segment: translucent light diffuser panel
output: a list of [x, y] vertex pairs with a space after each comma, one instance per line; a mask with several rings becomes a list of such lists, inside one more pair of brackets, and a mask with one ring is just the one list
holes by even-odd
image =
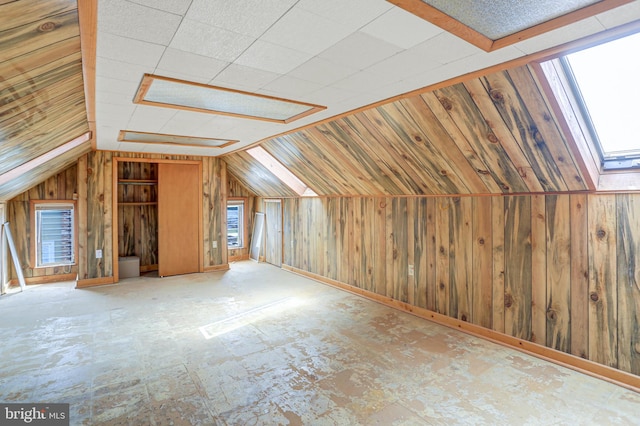
[[595, 15], [627, 3], [633, 0], [472, 0], [386, 0], [424, 19], [487, 51], [492, 51]]
[[223, 148], [239, 141], [237, 140], [233, 140], [209, 138], [152, 133], [124, 130], [120, 130], [118, 140], [122, 142], [144, 143], [161, 144], [167, 144], [185, 146], [219, 148]]
[[246, 92], [220, 87], [201, 84], [153, 75], [145, 74], [134, 100], [135, 103], [208, 113], [227, 115], [274, 122], [288, 123], [325, 109], [327, 107]]

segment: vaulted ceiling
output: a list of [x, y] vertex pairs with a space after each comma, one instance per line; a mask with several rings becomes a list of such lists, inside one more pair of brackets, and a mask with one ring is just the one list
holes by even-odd
[[[527, 55], [640, 19], [640, 0], [488, 53], [384, 0], [155, 0], [83, 0], [82, 5], [96, 21], [79, 26], [77, 0], [19, 0], [0, 3], [0, 200], [7, 200], [65, 167], [91, 149], [90, 138], [98, 149], [223, 156], [232, 174], [257, 194], [268, 196], [294, 196], [298, 195], [246, 152], [228, 153], [257, 142], [319, 195], [361, 195], [482, 194], [593, 190], [529, 67], [523, 66], [468, 80], [460, 76], [520, 57], [526, 64]], [[145, 73], [326, 106], [326, 110], [286, 124], [136, 104], [133, 100]], [[240, 140], [224, 149], [121, 142], [117, 139], [121, 130]], [[95, 69], [87, 50], [96, 56]], [[457, 84], [440, 84], [455, 77]], [[437, 84], [437, 90], [420, 89]], [[90, 45], [97, 35], [97, 47]]]

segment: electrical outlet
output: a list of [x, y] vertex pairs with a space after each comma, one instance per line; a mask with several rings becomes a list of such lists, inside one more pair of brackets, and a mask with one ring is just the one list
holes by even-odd
[[410, 276], [414, 276], [414, 265], [408, 265], [408, 275]]
[[218, 246], [217, 241], [218, 240], [214, 240], [213, 242], [212, 240], [212, 248], [217, 249]]
[[98, 249], [97, 251], [96, 249], [96, 259], [101, 259], [102, 257], [102, 250]]

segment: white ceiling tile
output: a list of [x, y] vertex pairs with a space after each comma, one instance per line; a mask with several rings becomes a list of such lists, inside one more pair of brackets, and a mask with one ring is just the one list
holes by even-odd
[[98, 33], [97, 44], [97, 55], [104, 58], [117, 60], [122, 62], [151, 67], [155, 67], [158, 63], [165, 49], [165, 46], [141, 41], [123, 37], [104, 32]]
[[185, 19], [180, 26], [175, 36], [171, 42], [170, 47], [181, 50], [205, 56], [227, 62], [232, 62], [254, 42], [254, 38], [236, 33], [220, 28], [215, 27], [192, 20]]
[[129, 94], [125, 94], [113, 92], [109, 92], [98, 90], [96, 90], [96, 103], [98, 107], [102, 103], [116, 105], [120, 105], [127, 106], [131, 104], [134, 96], [133, 93]]
[[180, 73], [188, 75], [201, 77], [205, 82], [210, 80], [226, 67], [230, 64], [228, 62], [219, 60], [205, 56], [199, 55], [181, 50], [171, 48], [167, 48], [162, 57], [158, 65], [158, 69]]
[[259, 93], [265, 94], [271, 96], [287, 98], [300, 101], [305, 101], [304, 97], [308, 94], [321, 88], [322, 85], [288, 76], [282, 76], [260, 89]]
[[295, 4], [297, 0], [248, 0], [240, 1], [218, 0], [194, 0], [186, 16], [186, 18], [255, 38], [259, 37]]
[[640, 1], [634, 1], [627, 4], [597, 15], [595, 16], [601, 24], [606, 28], [612, 28], [638, 19], [640, 15]]
[[300, 0], [296, 5], [297, 8], [301, 8], [326, 18], [346, 25], [353, 30], [357, 30], [395, 6], [384, 0], [325, 0], [321, 1], [315, 0]]
[[290, 11], [277, 22], [262, 36], [261, 40], [269, 42], [313, 55], [317, 54], [349, 35], [352, 31], [342, 24], [324, 18], [298, 8], [295, 8]]
[[288, 75], [290, 76], [324, 85], [328, 85], [336, 81], [344, 78], [357, 72], [358, 69], [327, 61], [318, 57], [314, 57], [300, 66], [293, 70]]
[[515, 45], [520, 50], [528, 54], [543, 50], [557, 45], [587, 36], [605, 29], [603, 25], [594, 17], [592, 17], [570, 25], [543, 34], [520, 42]]
[[408, 49], [418, 44], [443, 32], [444, 30], [400, 8], [393, 8], [364, 27], [360, 31], [375, 37], [382, 39], [398, 46], [404, 49]]
[[365, 71], [358, 72], [359, 73], [352, 75], [333, 84], [332, 87], [358, 92], [370, 92], [381, 86], [385, 86], [396, 80], [395, 76], [370, 73]]
[[211, 82], [211, 84], [223, 86], [248, 91], [255, 91], [282, 75], [250, 67], [236, 64], [231, 64], [217, 75]]
[[329, 61], [349, 67], [357, 69], [364, 69], [401, 51], [402, 49], [394, 45], [360, 32], [356, 32], [336, 44], [323, 52], [318, 56]]
[[346, 99], [356, 96], [359, 93], [343, 89], [340, 89], [328, 86], [320, 89], [305, 96], [305, 101], [316, 104], [323, 105], [332, 105], [340, 102]]
[[252, 45], [237, 59], [236, 64], [243, 65], [280, 74], [285, 74], [310, 59], [312, 55], [296, 51], [288, 48], [258, 40]]
[[399, 53], [371, 66], [365, 69], [368, 72], [383, 75], [395, 76], [397, 79], [401, 79], [436, 68], [442, 65], [442, 64], [429, 55], [417, 54], [411, 49]]
[[130, 119], [123, 127], [127, 129], [134, 130], [152, 132], [158, 132], [166, 122], [172, 118], [177, 112], [177, 110], [167, 108], [155, 107], [143, 105], [136, 105], [136, 108]]
[[154, 67], [131, 64], [101, 57], [97, 57], [96, 62], [96, 77], [105, 77], [139, 83], [142, 78], [144, 73], [153, 73]]
[[100, 116], [106, 117], [107, 116], [123, 116], [127, 118], [131, 116], [136, 107], [136, 105], [131, 102], [127, 104], [120, 104], [100, 103], [96, 105], [96, 113]]
[[108, 92], [114, 94], [121, 95], [125, 95], [124, 98], [128, 97], [132, 99], [134, 94], [137, 90], [139, 86], [139, 81], [135, 81], [116, 79], [100, 76], [96, 77], [96, 91]]
[[98, 1], [98, 31], [114, 34], [134, 39], [158, 44], [167, 45], [171, 40], [180, 24], [181, 16], [122, 0]]
[[432, 61], [444, 64], [478, 53], [484, 53], [484, 51], [473, 45], [447, 32], [443, 32], [429, 39], [410, 49], [417, 57], [427, 57]]
[[134, 3], [157, 9], [176, 14], [180, 15], [184, 15], [191, 4], [192, 0], [128, 0]]
[[154, 73], [155, 75], [172, 78], [185, 81], [203, 84], [207, 84], [209, 80], [208, 78], [199, 76], [192, 75], [185, 73], [173, 71], [161, 68], [157, 68]]

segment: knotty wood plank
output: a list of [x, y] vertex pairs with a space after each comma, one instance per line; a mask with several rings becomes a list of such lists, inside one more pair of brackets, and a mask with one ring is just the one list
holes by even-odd
[[532, 258], [531, 263], [531, 341], [537, 343], [544, 345], [547, 340], [547, 241], [545, 199], [545, 195], [534, 195], [530, 197], [531, 203], [531, 254]]
[[472, 197], [473, 228], [472, 243], [472, 259], [473, 263], [472, 272], [472, 311], [471, 323], [491, 329], [493, 312], [493, 270], [492, 253], [493, 243], [492, 220], [492, 197]]
[[[413, 306], [416, 306], [416, 301], [417, 291], [415, 278], [416, 248], [421, 249], [417, 245], [420, 236], [416, 234], [415, 224], [416, 220], [420, 220], [416, 216], [416, 202], [419, 201], [415, 198], [410, 198], [406, 200], [407, 241], [407, 256], [406, 260], [407, 268], [407, 303]], [[408, 269], [409, 265], [413, 266], [413, 273], [410, 274]]]
[[[399, 102], [419, 127], [420, 131], [426, 136], [426, 141], [416, 141], [428, 145], [432, 145], [433, 149], [438, 155], [442, 157], [442, 161], [451, 169], [455, 177], [459, 178], [462, 183], [457, 183], [460, 191], [465, 187], [468, 193], [479, 194], [484, 194], [490, 192], [480, 175], [471, 165], [460, 150], [455, 144], [452, 138], [425, 102], [423, 98], [416, 96]], [[446, 171], [446, 169], [441, 169], [440, 173]]]
[[386, 236], [387, 230], [387, 224], [386, 220], [388, 206], [385, 198], [381, 197], [375, 198], [373, 231], [374, 235], [373, 239], [375, 242], [373, 253], [374, 276], [375, 278], [375, 291], [377, 294], [386, 295], [386, 271], [388, 267], [386, 260], [386, 254], [388, 245]]
[[363, 265], [362, 273], [363, 287], [360, 287], [371, 291], [375, 291], [375, 279], [373, 257], [374, 247], [376, 243], [375, 237], [371, 231], [374, 227], [375, 219], [376, 199], [371, 197], [363, 198], [363, 208], [361, 222], [362, 227], [361, 250]]
[[465, 321], [471, 321], [472, 315], [472, 303], [471, 298], [473, 293], [472, 284], [473, 265], [472, 228], [472, 197], [453, 197], [450, 203], [449, 214], [450, 249], [449, 254], [449, 270], [450, 284], [449, 307], [449, 316]]
[[571, 316], [570, 325], [571, 345], [571, 354], [587, 359], [589, 350], [589, 275], [588, 242], [588, 221], [587, 214], [588, 210], [586, 194], [571, 194], [570, 199], [571, 239], [571, 305], [570, 310]]
[[364, 257], [363, 253], [362, 238], [363, 232], [366, 232], [363, 225], [364, 205], [364, 198], [354, 198], [352, 211], [353, 215], [353, 258], [351, 262], [351, 268], [352, 272], [351, 277], [351, 284], [362, 289], [363, 281], [363, 269]]
[[386, 207], [386, 213], [385, 217], [386, 227], [386, 234], [384, 239], [386, 240], [386, 260], [385, 264], [386, 270], [385, 291], [384, 295], [393, 298], [397, 287], [399, 284], [395, 275], [394, 274], [394, 255], [395, 243], [394, 239], [395, 225], [393, 220], [394, 216], [393, 205], [393, 198], [389, 197], [382, 200]]
[[546, 199], [547, 233], [547, 274], [546, 278], [547, 286], [547, 327], [546, 346], [565, 352], [571, 352], [571, 297], [571, 248], [571, 205], [569, 195], [548, 195]]
[[78, 224], [77, 228], [78, 232], [78, 279], [88, 279], [88, 193], [87, 189], [88, 183], [88, 154], [84, 154], [77, 160], [78, 178], [78, 198], [77, 205], [78, 211], [77, 216], [78, 220]]
[[461, 84], [457, 85], [437, 90], [434, 93], [473, 149], [486, 166], [486, 171], [489, 172], [500, 188], [503, 193], [520, 192], [528, 192], [528, 188], [499, 140], [485, 119], [474, 100], [477, 96], [481, 96], [484, 91], [477, 93], [468, 92], [469, 87]]
[[15, 28], [24, 25], [66, 12], [77, 10], [77, 3], [66, 0], [20, 0], [19, 2], [7, 3], [2, 6], [3, 19], [7, 23], [5, 29]]
[[505, 290], [504, 299], [505, 333], [509, 335], [527, 340], [531, 339], [532, 327], [531, 321], [532, 293], [532, 250], [530, 237], [531, 233], [531, 198], [526, 196], [505, 197], [504, 265], [505, 269]]
[[392, 208], [392, 220], [393, 232], [390, 233], [392, 244], [391, 251], [393, 261], [391, 265], [393, 269], [393, 278], [394, 286], [392, 297], [403, 302], [408, 302], [409, 287], [408, 286], [409, 280], [407, 268], [408, 268], [408, 247], [409, 243], [408, 232], [408, 222], [407, 218], [408, 214], [407, 198], [403, 197], [396, 197], [392, 199], [387, 199]]
[[413, 257], [414, 273], [413, 282], [414, 290], [413, 305], [423, 308], [427, 307], [428, 252], [429, 248], [427, 229], [427, 198], [421, 197], [413, 200], [413, 211], [412, 224], [409, 228], [413, 238]]
[[425, 199], [426, 207], [425, 206], [426, 233], [426, 246], [425, 250], [426, 258], [426, 272], [424, 280], [424, 285], [426, 293], [426, 308], [432, 311], [436, 311], [437, 307], [437, 303], [436, 298], [438, 283], [436, 276], [436, 269], [438, 262], [439, 247], [437, 245], [437, 231], [439, 228], [437, 222], [437, 204], [440, 200], [435, 198]]
[[588, 199], [589, 265], [589, 359], [605, 365], [617, 368], [618, 339], [617, 326], [618, 317], [617, 308], [618, 297], [617, 292], [617, 278], [616, 252], [617, 240], [616, 195], [590, 195]]
[[565, 137], [552, 117], [552, 114], [538, 85], [528, 66], [510, 69], [506, 72], [518, 94], [522, 104], [535, 124], [535, 128], [529, 129], [532, 134], [537, 148], [544, 152], [546, 161], [552, 161], [569, 191], [588, 190], [587, 186], [580, 170], [575, 163]]
[[337, 254], [338, 263], [339, 267], [338, 280], [344, 283], [349, 283], [349, 260], [348, 253], [350, 253], [352, 246], [352, 239], [353, 235], [352, 228], [352, 223], [349, 219], [352, 206], [351, 200], [347, 198], [341, 197], [339, 200], [338, 223], [338, 242], [339, 251]]
[[450, 234], [450, 215], [449, 211], [452, 207], [452, 198], [442, 198], [436, 200], [435, 216], [436, 232], [436, 260], [435, 277], [436, 287], [435, 300], [436, 312], [445, 315], [449, 315], [450, 297], [450, 251], [451, 247]]
[[637, 218], [640, 211], [640, 196], [636, 194], [618, 194], [616, 198], [617, 215], [618, 219], [617, 250], [617, 272], [618, 282], [617, 305], [618, 363], [618, 368], [636, 375], [640, 374], [640, 223]]

